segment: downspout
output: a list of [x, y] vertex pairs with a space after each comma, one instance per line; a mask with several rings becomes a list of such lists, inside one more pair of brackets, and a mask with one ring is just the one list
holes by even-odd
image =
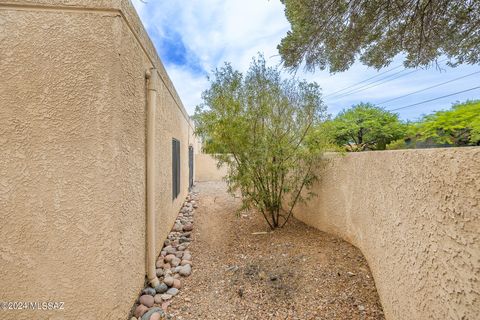
[[157, 83], [158, 76], [156, 68], [151, 69], [146, 71], [147, 87], [147, 111], [146, 128], [147, 132], [146, 143], [146, 211], [147, 209], [146, 215], [146, 257], [147, 279], [149, 283], [153, 288], [160, 284], [158, 277], [156, 275], [155, 228], [156, 230], [155, 215], [155, 131], [156, 109]]

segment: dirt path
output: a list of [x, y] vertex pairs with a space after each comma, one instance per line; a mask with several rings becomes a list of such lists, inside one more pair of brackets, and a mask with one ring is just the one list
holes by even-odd
[[184, 287], [169, 308], [169, 313], [176, 314], [176, 319], [364, 319], [384, 319], [383, 313], [369, 268], [360, 251], [346, 242], [319, 231], [293, 219], [281, 230], [268, 234], [252, 235], [253, 232], [269, 231], [260, 215], [252, 213], [235, 216], [241, 202], [225, 193], [225, 184], [217, 182], [198, 183], [196, 188], [199, 193], [198, 208], [195, 215], [194, 241], [190, 247], [193, 257], [193, 274], [184, 281]]

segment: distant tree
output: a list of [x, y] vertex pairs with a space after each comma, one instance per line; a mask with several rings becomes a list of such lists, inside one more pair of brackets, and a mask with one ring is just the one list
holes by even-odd
[[417, 147], [418, 134], [419, 128], [419, 122], [412, 122], [408, 121], [404, 123], [404, 135], [400, 138], [396, 140], [389, 143], [386, 149], [390, 150], [405, 149], [413, 149]]
[[323, 139], [317, 135], [313, 128], [326, 117], [326, 108], [321, 99], [320, 89], [317, 84], [290, 79], [285, 81], [277, 68], [267, 67], [264, 58], [261, 56], [253, 61], [246, 75], [234, 70], [230, 64], [215, 70], [210, 81], [210, 88], [202, 93], [203, 102], [195, 111], [196, 134], [209, 140], [204, 150], [213, 155], [222, 164], [228, 164], [228, 174], [226, 178], [230, 192], [241, 191], [244, 208], [256, 207], [262, 214], [271, 229], [284, 225], [288, 220], [295, 205], [312, 195], [301, 191], [309, 188], [316, 179], [316, 169], [320, 163], [318, 158], [323, 149]]
[[424, 117], [420, 122], [418, 126], [418, 134], [419, 140], [425, 140], [430, 139], [439, 144], [450, 144], [456, 146], [480, 145], [480, 100], [470, 101], [453, 105], [451, 109], [446, 111], [439, 111]]
[[347, 151], [385, 150], [387, 144], [404, 136], [405, 130], [405, 126], [398, 120], [398, 115], [385, 110], [368, 103], [361, 103], [339, 113], [333, 120], [328, 123], [328, 129], [332, 138], [338, 145], [347, 146]]
[[281, 0], [286, 7], [285, 12], [292, 28], [282, 40], [278, 48], [285, 66], [296, 69], [304, 61], [308, 70], [329, 68], [331, 72], [343, 71], [349, 68], [359, 56], [362, 63], [379, 69], [388, 65], [397, 54], [406, 53], [404, 64], [407, 67], [427, 66], [443, 55], [456, 60], [448, 62], [452, 66], [463, 63], [476, 64], [480, 62], [480, 1], [476, 0], [412, 0], [295, 0]]

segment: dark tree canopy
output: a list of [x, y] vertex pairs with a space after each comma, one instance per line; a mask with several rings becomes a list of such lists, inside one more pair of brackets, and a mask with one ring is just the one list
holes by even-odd
[[417, 67], [428, 66], [437, 60], [441, 55], [445, 55], [450, 59], [448, 64], [452, 66], [464, 63], [475, 64], [480, 62], [480, 0], [329, 0], [281, 0], [286, 7], [285, 11], [292, 29], [282, 40], [278, 48], [285, 66], [296, 69], [305, 61], [307, 70], [324, 69], [329, 68], [330, 72], [346, 71], [358, 57], [363, 64], [379, 69], [388, 65], [396, 55], [402, 53], [406, 55], [404, 63], [405, 67]]

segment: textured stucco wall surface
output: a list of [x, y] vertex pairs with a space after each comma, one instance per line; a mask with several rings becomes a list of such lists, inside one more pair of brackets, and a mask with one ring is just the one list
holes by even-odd
[[195, 180], [200, 182], [205, 181], [220, 181], [226, 176], [227, 172], [227, 167], [223, 166], [219, 168], [217, 166], [217, 162], [211, 155], [207, 154], [197, 154], [195, 158], [195, 165], [196, 169], [195, 176]]
[[[129, 1], [43, 0], [0, 0], [0, 207], [2, 218], [0, 229], [0, 301], [64, 301], [64, 311], [0, 311], [0, 319], [125, 319], [144, 281], [145, 269], [145, 144], [146, 91], [145, 71], [153, 66], [157, 68], [161, 79], [158, 89], [156, 145], [157, 151], [157, 252], [171, 227], [188, 189], [188, 146], [195, 143], [192, 126], [179, 98], [134, 10]], [[171, 152], [172, 137], [181, 141], [181, 195], [172, 201]]]
[[393, 320], [430, 319], [478, 319], [480, 312], [480, 147], [462, 148], [392, 151], [356, 153], [332, 157], [321, 175], [321, 179], [315, 189], [318, 196], [306, 204], [298, 206], [294, 215], [301, 220], [324, 231], [340, 236], [360, 249], [369, 263], [387, 319]]

